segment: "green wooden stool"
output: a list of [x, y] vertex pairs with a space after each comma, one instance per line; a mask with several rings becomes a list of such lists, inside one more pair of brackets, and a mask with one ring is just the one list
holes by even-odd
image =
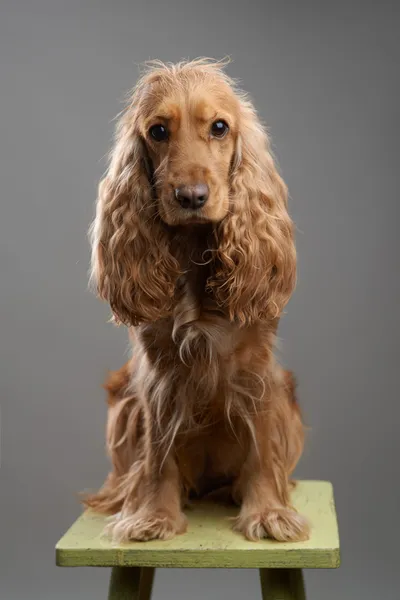
[[312, 525], [312, 535], [308, 541], [297, 543], [284, 543], [267, 540], [252, 543], [232, 531], [230, 518], [236, 514], [237, 509], [208, 503], [197, 503], [187, 513], [189, 523], [188, 532], [169, 541], [134, 542], [120, 545], [113, 544], [101, 535], [107, 519], [92, 512], [84, 512], [56, 545], [56, 561], [58, 566], [69, 567], [95, 566], [112, 567], [109, 595], [109, 600], [150, 600], [155, 568], [256, 568], [260, 570], [262, 594], [263, 600], [305, 600], [302, 568], [337, 568], [340, 563], [339, 540], [332, 485], [327, 482], [299, 482], [293, 493], [292, 501], [299, 512], [308, 517]]

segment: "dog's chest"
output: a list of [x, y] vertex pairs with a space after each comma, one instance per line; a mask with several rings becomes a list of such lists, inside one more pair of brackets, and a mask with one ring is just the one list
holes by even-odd
[[205, 399], [215, 395], [232, 373], [234, 350], [238, 343], [237, 328], [220, 313], [212, 302], [200, 303], [198, 298], [196, 303], [192, 295], [184, 295], [176, 307], [174, 317], [155, 323], [141, 326], [138, 332], [142, 350], [147, 358], [151, 370], [157, 374], [156, 380], [169, 381], [168, 389], [174, 388], [178, 395], [184, 394]]

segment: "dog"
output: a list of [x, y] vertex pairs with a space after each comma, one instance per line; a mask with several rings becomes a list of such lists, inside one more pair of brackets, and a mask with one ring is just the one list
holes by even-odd
[[106, 174], [100, 183], [95, 218], [91, 228], [92, 278], [98, 296], [108, 302], [116, 322], [127, 326], [132, 344], [132, 357], [121, 370], [111, 374], [106, 386], [109, 395], [107, 445], [113, 468], [101, 490], [85, 499], [87, 507], [114, 515], [108, 530], [114, 541], [168, 539], [186, 530], [185, 504], [191, 496], [201, 496], [227, 486], [239, 510], [233, 527], [251, 541], [267, 537], [281, 541], [307, 540], [310, 525], [290, 504], [291, 474], [303, 450], [304, 428], [295, 395], [293, 376], [279, 365], [273, 354], [278, 321], [296, 283], [296, 255], [293, 223], [287, 211], [287, 189], [276, 167], [268, 137], [250, 100], [224, 71], [224, 64], [205, 59], [172, 64], [153, 63], [138, 82], [118, 122], [114, 147]]

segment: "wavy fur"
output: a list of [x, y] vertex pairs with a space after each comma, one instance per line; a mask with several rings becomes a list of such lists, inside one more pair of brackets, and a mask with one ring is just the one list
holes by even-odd
[[[156, 62], [140, 79], [119, 122], [109, 168], [100, 186], [95, 220], [91, 229], [92, 277], [100, 297], [108, 301], [116, 320], [129, 326], [133, 349], [132, 360], [108, 380], [109, 406], [107, 441], [113, 469], [101, 491], [86, 498], [86, 505], [103, 512], [119, 513], [109, 527], [111, 535], [117, 540], [167, 538], [186, 529], [183, 505], [190, 494], [203, 495], [227, 483], [233, 498], [242, 506], [235, 527], [250, 539], [270, 536], [280, 540], [298, 540], [308, 537], [308, 523], [290, 507], [290, 477], [303, 448], [303, 427], [295, 399], [293, 378], [276, 363], [273, 352], [275, 333], [282, 312], [293, 290], [296, 277], [296, 259], [292, 222], [287, 211], [287, 189], [275, 166], [267, 136], [249, 99], [222, 70], [223, 64], [203, 59], [171, 65]], [[206, 182], [211, 193], [205, 205], [197, 214], [179, 207], [173, 192], [179, 185]], [[156, 145], [149, 135], [149, 127], [162, 119], [169, 131], [168, 140]], [[229, 133], [222, 139], [215, 139], [207, 132], [216, 117], [229, 123]]]

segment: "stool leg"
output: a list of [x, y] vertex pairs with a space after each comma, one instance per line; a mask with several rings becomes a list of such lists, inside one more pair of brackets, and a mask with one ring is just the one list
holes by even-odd
[[154, 568], [145, 567], [141, 569], [140, 590], [140, 600], [151, 600], [152, 591], [155, 572]]
[[260, 573], [262, 596], [262, 600], [306, 600], [304, 584], [303, 574], [301, 569], [281, 569], [260, 569]]
[[154, 568], [124, 567], [117, 566], [112, 568], [109, 590], [108, 600], [151, 600], [151, 595], [154, 576]]

